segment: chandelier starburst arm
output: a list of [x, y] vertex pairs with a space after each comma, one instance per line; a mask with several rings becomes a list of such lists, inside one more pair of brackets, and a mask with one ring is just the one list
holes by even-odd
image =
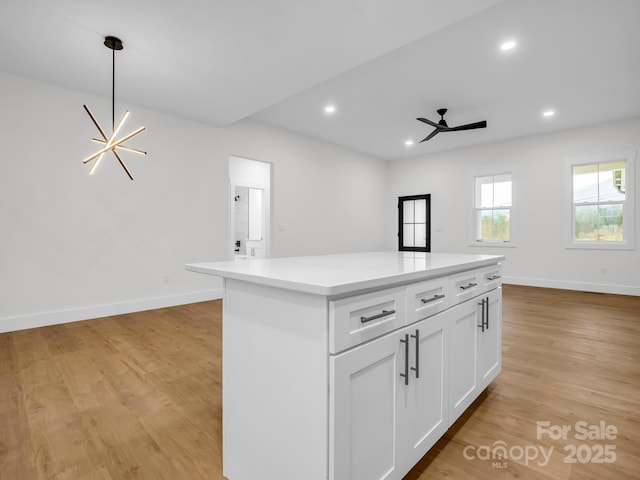
[[[122, 145], [118, 145], [114, 148], [118, 148], [129, 152], [145, 155], [147, 154], [147, 152], [142, 150]], [[105, 145], [108, 142], [105, 140], [101, 140], [96, 138], [92, 138], [92, 141]]]
[[145, 130], [145, 127], [140, 127], [140, 128], [119, 140], [112, 142], [112, 139], [110, 138], [106, 146], [94, 154], [87, 158], [83, 160], [83, 163], [87, 163], [95, 158], [108, 151], [113, 149], [123, 143], [127, 140], [140, 133]]

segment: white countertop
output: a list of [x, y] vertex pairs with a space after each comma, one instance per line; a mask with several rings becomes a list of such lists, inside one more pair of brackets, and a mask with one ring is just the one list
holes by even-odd
[[399, 284], [427, 279], [499, 263], [505, 258], [500, 255], [451, 254], [442, 253], [397, 252], [387, 251], [315, 256], [246, 260], [187, 264], [186, 269], [190, 271], [308, 293], [326, 296], [341, 295], [374, 288], [388, 287]]

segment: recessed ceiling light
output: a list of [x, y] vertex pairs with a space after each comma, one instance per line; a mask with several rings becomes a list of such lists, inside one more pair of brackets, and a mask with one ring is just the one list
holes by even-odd
[[501, 50], [505, 51], [513, 49], [516, 45], [516, 42], [514, 41], [507, 41], [503, 43], [500, 45]]
[[546, 117], [551, 117], [555, 115], [555, 111], [551, 110], [546, 110], [548, 111], [543, 112], [543, 116]]
[[414, 141], [409, 139], [410, 140], [406, 140], [405, 143], [406, 146], [412, 146], [414, 143]]
[[332, 105], [327, 105], [324, 109], [325, 113], [331, 114], [336, 112], [336, 107]]

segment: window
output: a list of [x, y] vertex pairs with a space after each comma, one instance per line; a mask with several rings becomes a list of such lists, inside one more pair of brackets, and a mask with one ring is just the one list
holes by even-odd
[[475, 242], [488, 242], [503, 243], [512, 241], [512, 179], [511, 174], [503, 174], [487, 176], [475, 177], [475, 211], [474, 220]]
[[399, 197], [398, 201], [399, 219], [399, 229], [398, 234], [400, 251], [415, 251], [430, 252], [430, 194], [418, 195]]
[[633, 179], [634, 175], [633, 154], [590, 160], [574, 160], [569, 163], [570, 168], [572, 201], [571, 208], [571, 246], [581, 248], [633, 248], [634, 215], [633, 210]]

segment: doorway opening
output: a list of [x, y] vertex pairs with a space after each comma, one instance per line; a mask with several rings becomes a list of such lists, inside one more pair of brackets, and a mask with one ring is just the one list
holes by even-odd
[[260, 258], [266, 258], [270, 257], [271, 220], [271, 163], [230, 156], [229, 161], [229, 190], [230, 198], [229, 259], [236, 260], [248, 260]]

